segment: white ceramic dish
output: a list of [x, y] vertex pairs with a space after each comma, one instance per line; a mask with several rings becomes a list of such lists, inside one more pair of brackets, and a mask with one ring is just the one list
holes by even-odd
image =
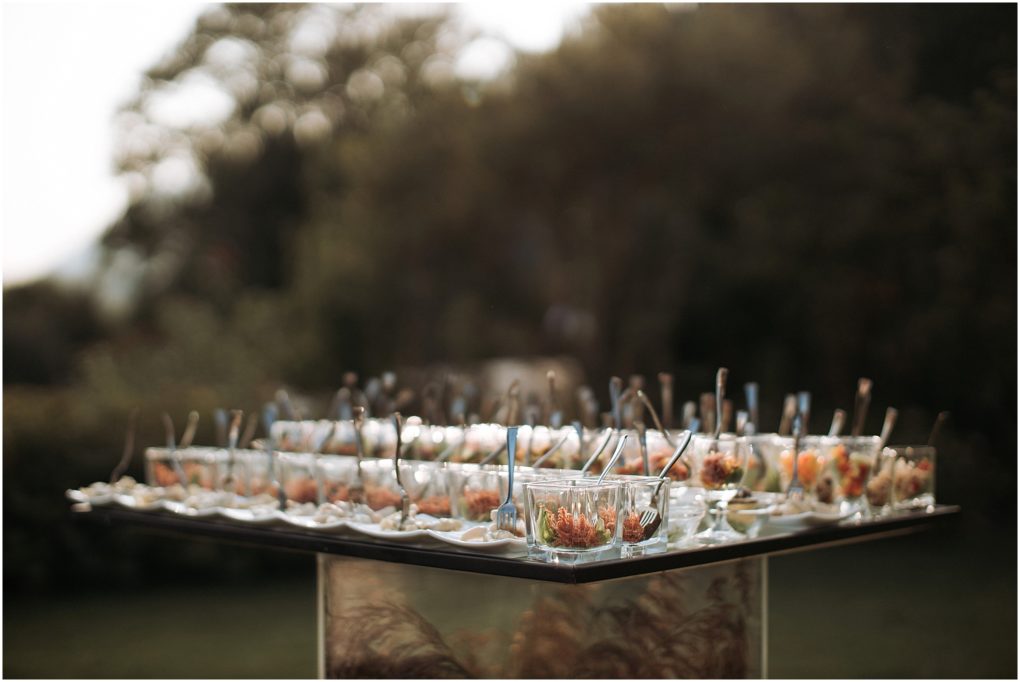
[[382, 530], [378, 524], [367, 524], [363, 523], [347, 522], [346, 525], [353, 530], [368, 536], [383, 540], [402, 542], [414, 541], [431, 538], [428, 531], [418, 529], [409, 531]]
[[228, 519], [250, 525], [270, 525], [281, 521], [283, 515], [276, 510], [265, 513], [256, 514], [248, 509], [226, 508], [221, 507], [216, 509], [220, 515]]
[[114, 495], [112, 494], [90, 496], [78, 489], [68, 489], [65, 493], [66, 497], [71, 501], [79, 503], [86, 503], [95, 506], [101, 506], [110, 504], [114, 502]]
[[334, 531], [344, 529], [348, 527], [348, 520], [339, 518], [332, 518], [328, 521], [324, 522], [319, 522], [315, 520], [313, 516], [287, 514], [280, 514], [281, 520], [290, 525], [304, 529], [320, 531]]
[[434, 538], [446, 544], [460, 548], [483, 553], [514, 554], [527, 554], [527, 544], [524, 538], [510, 538], [488, 541], [466, 541], [461, 539], [464, 530], [452, 531], [442, 531], [428, 530], [428, 534]]
[[180, 502], [170, 501], [164, 501], [164, 508], [172, 513], [193, 518], [207, 518], [221, 513], [221, 507], [214, 507], [198, 508], [190, 507]]
[[140, 503], [133, 495], [118, 493], [113, 496], [113, 501], [122, 506], [131, 509], [139, 511], [151, 511], [165, 509], [165, 500], [157, 499], [148, 503]]

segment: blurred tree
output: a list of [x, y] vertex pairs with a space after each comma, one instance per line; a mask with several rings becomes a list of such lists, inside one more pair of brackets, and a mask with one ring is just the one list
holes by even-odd
[[[597, 7], [581, 29], [548, 54], [524, 55], [500, 78], [479, 83], [455, 76], [457, 51], [472, 40], [445, 17], [392, 17], [380, 6], [244, 5], [210, 7], [175, 51], [152, 69], [117, 121], [122, 137], [115, 162], [133, 191], [131, 206], [103, 238], [104, 262], [94, 291], [106, 328], [73, 299], [50, 300], [46, 289], [5, 293], [6, 383], [65, 381], [76, 370], [72, 399], [82, 429], [92, 429], [94, 462], [121, 437], [101, 430], [131, 407], [257, 405], [280, 380], [315, 390], [335, 389], [344, 368], [373, 374], [386, 367], [558, 353], [578, 356], [604, 396], [606, 376], [673, 370], [681, 400], [709, 388], [715, 367], [728, 364], [735, 382], [760, 381], [766, 427], [777, 422], [782, 393], [811, 387], [818, 413], [850, 403], [858, 375], [876, 379], [874, 431], [887, 403], [902, 408], [901, 438], [921, 439], [938, 409], [951, 409], [959, 430], [945, 472], [983, 466], [995, 472], [990, 510], [1015, 506], [1016, 246], [1016, 6], [741, 5]], [[24, 422], [4, 445], [32, 444], [50, 425], [31, 421], [31, 395], [11, 393], [24, 400]], [[949, 497], [974, 494], [975, 484], [949, 475]]]

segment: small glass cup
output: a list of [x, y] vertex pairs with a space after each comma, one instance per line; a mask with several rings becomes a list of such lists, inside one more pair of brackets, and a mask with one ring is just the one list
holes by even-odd
[[349, 490], [357, 483], [358, 475], [357, 458], [353, 457], [340, 455], [322, 455], [316, 458], [316, 472], [322, 496], [321, 501], [333, 503], [350, 501]]
[[506, 428], [497, 424], [474, 424], [463, 428], [463, 437], [458, 447], [448, 459], [452, 462], [470, 462], [482, 459], [501, 445], [500, 432]]
[[833, 474], [835, 482], [835, 501], [839, 503], [842, 511], [859, 511], [863, 506], [863, 497], [868, 483], [875, 467], [881, 440], [878, 436], [849, 436], [834, 438], [826, 438], [822, 440], [827, 469]]
[[[579, 445], [576, 430], [571, 427], [562, 427], [558, 429], [553, 429], [546, 427], [536, 427], [534, 440], [529, 446], [526, 442], [524, 447], [530, 447], [531, 458], [528, 462], [532, 465], [547, 454], [554, 446], [559, 445], [556, 451], [543, 460], [539, 466], [541, 470], [575, 469], [580, 467], [582, 463], [582, 449]], [[582, 436], [588, 443], [588, 437], [582, 429]]]
[[357, 454], [357, 433], [352, 420], [338, 420], [332, 423], [334, 428], [320, 448], [321, 452], [327, 454], [353, 456]]
[[[572, 465], [579, 468], [583, 466], [599, 451], [599, 458], [593, 462], [588, 471], [592, 475], [597, 475], [601, 473], [605, 464], [609, 459], [620, 437], [620, 433], [611, 428], [597, 430], [583, 429], [584, 441], [578, 451], [576, 464]], [[577, 440], [572, 438], [572, 442]], [[629, 441], [633, 441], [632, 437]]]
[[696, 536], [699, 541], [705, 544], [719, 544], [743, 539], [744, 535], [730, 527], [725, 512], [727, 502], [737, 494], [746, 469], [745, 465], [750, 449], [745, 441], [730, 434], [722, 434], [717, 438], [709, 435], [695, 434], [692, 446], [694, 450], [694, 471], [691, 481], [705, 488], [706, 500], [709, 506], [709, 513], [714, 515], [714, 525]]
[[320, 503], [320, 490], [317, 479], [316, 456], [309, 453], [286, 453], [280, 452], [277, 456], [279, 464], [279, 476], [287, 501], [297, 504], [304, 504], [309, 503], [316, 504]]
[[616, 549], [623, 525], [616, 522], [620, 517], [624, 495], [623, 488], [616, 480], [599, 483], [594, 479], [537, 480], [526, 486], [528, 521], [528, 543], [538, 556], [555, 560], [575, 558]]
[[223, 489], [241, 496], [251, 498], [263, 494], [277, 495], [277, 489], [273, 482], [273, 465], [270, 454], [263, 450], [235, 449], [231, 459], [229, 451], [226, 463], [224, 467]]
[[892, 498], [892, 504], [895, 509], [933, 509], [935, 502], [935, 474], [936, 450], [933, 446], [895, 446], [890, 449], [894, 452]]
[[747, 458], [745, 475], [740, 484], [748, 489], [755, 492], [783, 493], [779, 472], [779, 456], [783, 449], [792, 447], [792, 439], [785, 439], [773, 433], [771, 434], [758, 434], [744, 437], [750, 450]]
[[[193, 485], [209, 490], [220, 490], [222, 486], [223, 466], [228, 456], [225, 449], [195, 446], [172, 450], [167, 448], [153, 447], [147, 448], [145, 452], [146, 468], [146, 482], [151, 486], [168, 487], [179, 483], [187, 487]], [[173, 462], [175, 458], [187, 480], [181, 481]]]
[[411, 502], [416, 505], [419, 513], [441, 518], [452, 516], [452, 504], [449, 486], [449, 471], [446, 465], [427, 461], [400, 460], [401, 480]]
[[628, 557], [665, 551], [668, 539], [670, 500], [670, 478], [620, 475], [608, 475], [605, 480], [618, 482], [622, 488], [623, 496], [620, 519], [621, 526], [620, 539], [622, 556]]
[[668, 540], [670, 546], [680, 548], [696, 546], [700, 543], [694, 538], [707, 512], [707, 506], [705, 502], [705, 492], [703, 488], [684, 485], [671, 486], [670, 493]]
[[893, 472], [896, 459], [896, 452], [886, 446], [878, 456], [878, 463], [873, 468], [873, 472], [866, 485], [864, 498], [868, 516], [875, 518], [885, 516], [892, 512], [893, 492]]
[[[804, 436], [800, 441], [800, 450], [797, 457], [798, 482], [803, 486], [806, 498], [812, 502], [817, 501], [816, 488], [825, 471], [825, 459], [822, 448], [821, 437], [817, 436]], [[791, 483], [793, 468], [793, 438], [779, 437], [783, 446], [778, 455], [778, 467], [781, 491], [785, 492]], [[828, 479], [833, 496], [835, 493], [835, 477]]]
[[402, 455], [401, 459], [428, 461], [433, 461], [452, 443], [448, 443], [449, 439], [454, 438], [459, 429], [451, 427], [412, 424], [405, 427], [402, 434], [402, 441], [409, 444], [408, 448]]
[[386, 459], [373, 458], [363, 460], [361, 468], [364, 491], [364, 503], [374, 511], [378, 511], [389, 508], [398, 509], [401, 502], [400, 488], [397, 484], [394, 467], [392, 459]]
[[449, 466], [449, 488], [451, 495], [452, 514], [454, 518], [474, 522], [487, 522], [491, 520], [491, 512], [499, 506], [505, 498], [506, 476], [501, 474], [500, 467], [491, 465], [483, 466], [471, 463], [459, 463]]
[[[364, 447], [364, 456], [373, 458], [393, 459], [396, 446], [396, 432], [392, 420], [379, 418], [366, 419], [362, 427], [362, 436]], [[402, 440], [404, 435], [402, 431]]]
[[329, 420], [313, 420], [291, 421], [282, 420], [273, 423], [271, 433], [277, 449], [283, 452], [309, 452], [324, 451], [326, 447], [335, 437], [335, 431], [340, 423]]

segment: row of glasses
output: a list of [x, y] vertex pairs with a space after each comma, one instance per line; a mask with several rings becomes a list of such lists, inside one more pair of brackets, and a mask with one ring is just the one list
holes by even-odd
[[[402, 459], [460, 462], [484, 461], [489, 456], [498, 455], [498, 461], [505, 461], [505, 452], [499, 452], [505, 444], [505, 426], [498, 424], [475, 424], [467, 426], [440, 426], [424, 424], [419, 417], [410, 417], [401, 428]], [[357, 451], [358, 431], [351, 420], [320, 420], [282, 421], [273, 423], [271, 436], [279, 449], [286, 452], [320, 452], [325, 454], [354, 455]], [[538, 460], [556, 446], [556, 451], [543, 462], [549, 468], [578, 468], [586, 452], [592, 448], [598, 431], [585, 429], [582, 434], [584, 442], [579, 444], [572, 426], [555, 428], [540, 425], [519, 427], [516, 453], [518, 461], [526, 465]], [[394, 424], [388, 419], [365, 419], [361, 429], [362, 448], [366, 457], [393, 458], [397, 440]]]
[[[149, 485], [166, 487], [181, 483], [179, 472], [184, 472], [186, 487], [226, 491], [246, 497], [277, 493], [275, 482], [279, 480], [287, 499], [296, 503], [350, 501], [349, 489], [359, 481], [365, 486], [363, 501], [376, 511], [394, 505], [399, 496], [391, 460], [367, 457], [359, 477], [356, 457], [343, 455], [277, 452], [272, 457], [265, 451], [191, 446], [179, 449], [149, 448], [146, 452], [146, 478]], [[681, 520], [700, 520], [698, 505], [708, 509], [712, 521], [708, 530], [696, 538], [703, 543], [729, 542], [743, 537], [745, 521], [755, 520], [739, 499], [732, 514], [726, 508], [741, 491], [780, 492], [789, 484], [793, 466], [792, 439], [771, 434], [744, 437], [722, 434], [718, 438], [696, 433], [690, 452], [669, 472], [670, 483], [656, 500], [673, 497], [672, 536], [686, 537]], [[803, 437], [797, 459], [798, 475], [812, 501], [877, 517], [899, 509], [930, 508], [935, 502], [935, 449], [927, 446], [888, 447], [877, 453], [877, 437], [815, 437]], [[486, 522], [505, 494], [508, 473], [505, 466], [401, 459], [401, 475], [408, 493], [422, 514]], [[524, 488], [549, 478], [549, 484], [582, 477], [578, 470], [518, 467], [513, 494], [521, 518], [530, 519]], [[624, 451], [623, 466], [605, 484], [629, 482], [620, 504], [633, 511], [649, 500]], [[307, 442], [337, 429], [338, 422], [304, 422], [309, 432], [292, 433], [292, 442]], [[576, 452], [586, 454], [604, 442], [603, 431], [583, 432], [580, 448], [576, 434], [564, 434]], [[660, 455], [668, 441], [657, 432], [647, 433], [652, 474], [664, 464]], [[638, 537], [632, 521], [629, 534], [620, 526], [621, 539]], [[676, 443], [683, 432], [671, 432]], [[729, 521], [742, 519], [737, 529]]]

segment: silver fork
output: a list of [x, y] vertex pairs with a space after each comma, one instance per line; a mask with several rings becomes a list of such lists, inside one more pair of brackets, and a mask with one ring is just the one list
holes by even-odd
[[111, 474], [110, 481], [111, 484], [116, 483], [127, 470], [133, 457], [137, 420], [139, 409], [134, 407], [130, 412], [123, 453], [121, 458]]
[[165, 431], [167, 447], [171, 464], [181, 486], [187, 491], [189, 483], [178, 454], [175, 439], [175, 431], [172, 419], [167, 412], [163, 412], [162, 415]]
[[662, 484], [670, 471], [684, 453], [692, 441], [693, 435], [693, 431], [688, 431], [684, 441], [678, 446], [669, 460], [658, 476], [659, 481], [650, 499], [649, 507], [642, 514], [639, 520], [641, 526], [645, 531], [645, 536], [648, 537], [657, 529], [658, 524], [649, 531], [648, 528], [659, 516], [657, 509], [658, 505], [658, 496], [662, 488]]
[[580, 470], [582, 477], [586, 475], [588, 471], [598, 459], [616, 432], [613, 428], [608, 428], [606, 434], [606, 435], [602, 442], [595, 450], [593, 454], [585, 463]]
[[802, 424], [801, 415], [796, 415], [793, 420], [793, 442], [792, 473], [791, 480], [787, 488], [786, 493], [787, 499], [803, 499], [805, 492], [804, 486], [800, 483], [798, 473], [799, 465], [799, 451], [800, 441], [802, 434]]
[[402, 426], [400, 412], [394, 412], [392, 418], [393, 424], [396, 431], [396, 447], [394, 455], [394, 462], [396, 481], [400, 492], [401, 500], [401, 515], [398, 529], [402, 531], [409, 514], [410, 500], [401, 480], [400, 469], [399, 465], [400, 461], [400, 454], [402, 446]]
[[622, 434], [622, 435], [611, 458], [597, 480], [596, 484], [601, 484], [604, 480], [624, 451], [629, 434]]
[[362, 501], [364, 496], [364, 491], [362, 465], [364, 444], [362, 438], [362, 427], [365, 416], [365, 412], [364, 407], [359, 406], [353, 409], [353, 424], [355, 432], [355, 442], [357, 462], [357, 472], [356, 481], [348, 487], [348, 499], [353, 503], [357, 503]]
[[506, 499], [497, 509], [496, 528], [516, 534], [517, 509], [512, 500], [513, 492], [513, 482], [515, 462], [517, 431], [518, 427], [512, 426], [507, 428], [507, 440], [506, 447], [508, 458], [508, 483]]
[[654, 424], [661, 433], [669, 446], [674, 447], [676, 445], [660, 419], [654, 407], [646, 395], [642, 390], [638, 389], [636, 392], [637, 396], [648, 410], [651, 415]]

